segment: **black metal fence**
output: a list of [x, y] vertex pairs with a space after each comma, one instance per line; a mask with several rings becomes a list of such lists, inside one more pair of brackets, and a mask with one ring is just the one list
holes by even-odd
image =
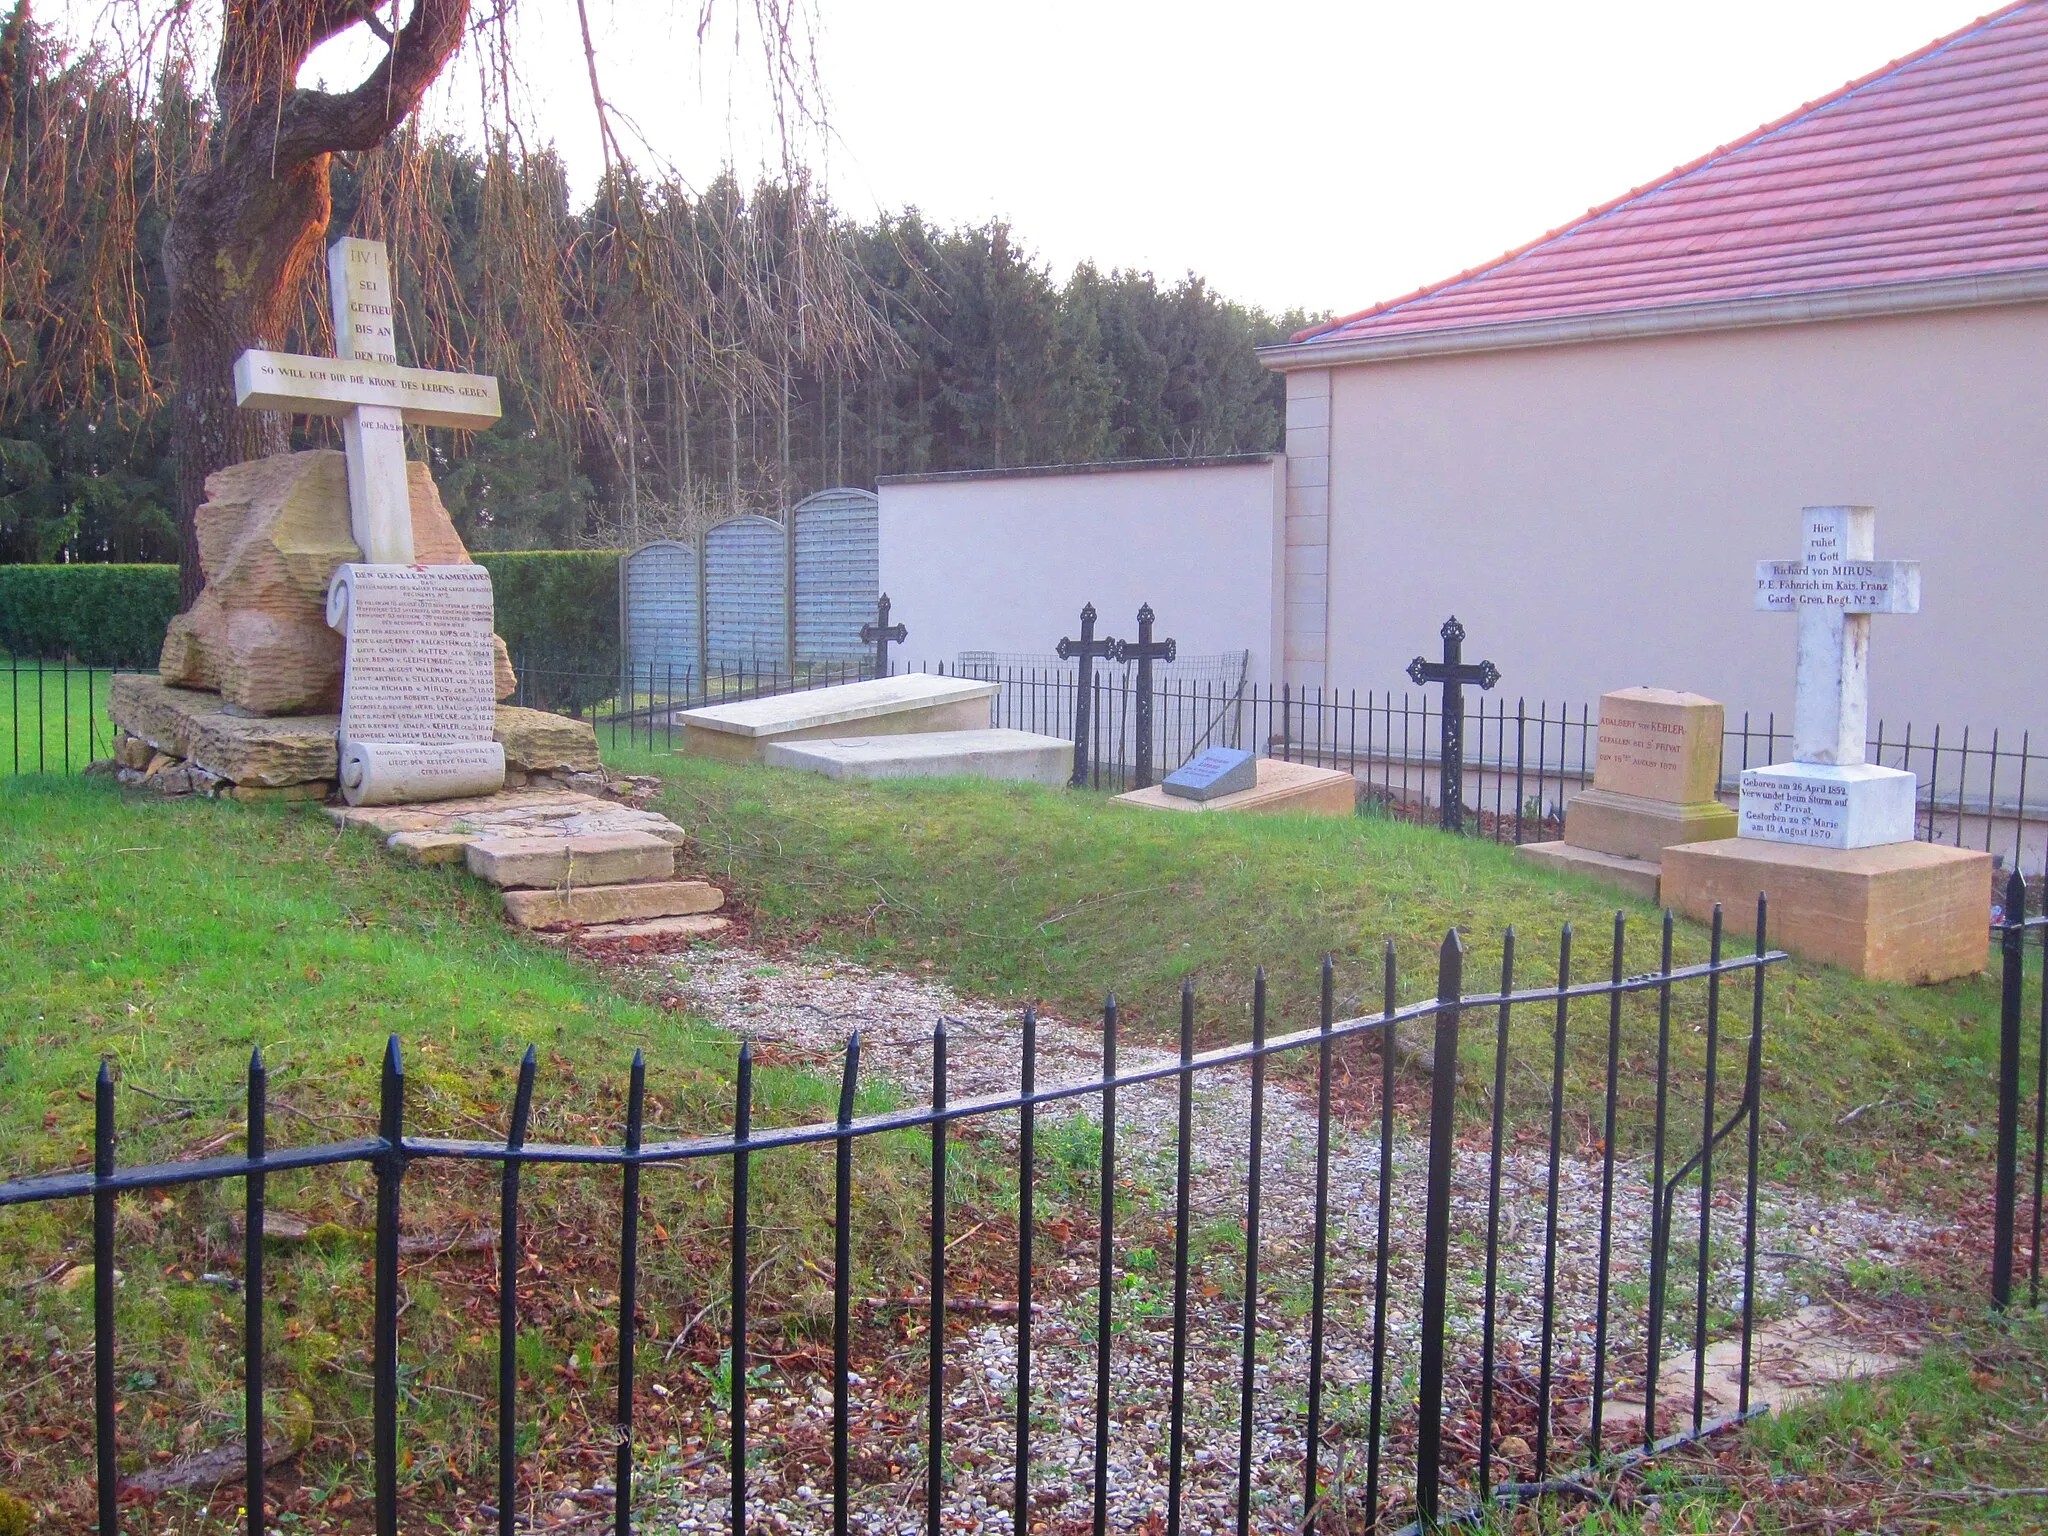
[[[1174, 767], [1209, 746], [1223, 745], [1354, 772], [1366, 807], [1436, 824], [1442, 708], [1428, 692], [1275, 688], [1215, 675], [1156, 683], [1151, 713], [1152, 761]], [[2048, 749], [2033, 751], [2030, 731], [1923, 729], [1878, 721], [1866, 745], [1871, 762], [1915, 772], [1919, 780], [1918, 836], [1923, 840], [1990, 851], [2010, 869], [2048, 875]], [[1562, 836], [1564, 801], [1591, 783], [1598, 752], [1598, 710], [1591, 704], [1480, 698], [1467, 707], [1463, 749], [1463, 828], [1470, 835], [1517, 844]], [[737, 663], [701, 671], [652, 663], [615, 677], [521, 655], [515, 703], [590, 717], [612, 744], [675, 747], [683, 709], [845, 683], [874, 675], [871, 661], [811, 665], [796, 671]], [[109, 750], [113, 729], [103, 716], [111, 672], [55, 661], [9, 658], [0, 674], [0, 773], [78, 772]], [[964, 669], [941, 662], [921, 669], [995, 682], [995, 724], [1073, 738], [1077, 686], [1075, 669], [976, 663]], [[1093, 677], [1086, 741], [1087, 780], [1091, 788], [1118, 793], [1135, 783], [1138, 714], [1135, 677], [1105, 668]], [[1722, 789], [1731, 795], [1743, 770], [1789, 756], [1792, 736], [1773, 716], [1744, 713], [1724, 728]]]
[[[2018, 1242], [2024, 1117], [2022, 1083], [2031, 1076], [2031, 1216], [2024, 1254], [2028, 1305], [2039, 1306], [2041, 1299], [2044, 1174], [2044, 1157], [2048, 1157], [2048, 975], [2048, 912], [2028, 917], [2029, 894], [2021, 875], [2015, 870], [2008, 879], [2000, 921], [1992, 926], [2001, 951], [2001, 1003], [1992, 1288], [1993, 1303], [2002, 1308], [2012, 1304], [2016, 1266], [2023, 1254]], [[2030, 1010], [2026, 1001], [2028, 936], [2039, 934], [2041, 962], [2034, 968], [2035, 1008]], [[2033, 1072], [2024, 1073], [2027, 1036], [2032, 1033]], [[2038, 1014], [2038, 1022], [2029, 1030], [2029, 1012]]]
[[[1036, 1016], [1023, 1013], [1020, 1090], [967, 1100], [949, 1097], [946, 1023], [933, 1034], [929, 1104], [878, 1115], [855, 1115], [860, 1036], [846, 1043], [836, 1121], [777, 1128], [755, 1123], [751, 1047], [739, 1048], [731, 1131], [681, 1140], [644, 1140], [645, 1064], [636, 1053], [616, 1146], [529, 1142], [536, 1058], [525, 1055], [502, 1141], [419, 1136], [407, 1128], [406, 1076], [396, 1036], [384, 1054], [377, 1133], [360, 1139], [280, 1147], [269, 1136], [265, 1066], [251, 1057], [244, 1152], [150, 1166], [120, 1166], [113, 1073], [99, 1071], [91, 1169], [0, 1183], [0, 1207], [80, 1199], [91, 1209], [98, 1532], [122, 1528], [116, 1315], [116, 1198], [132, 1192], [240, 1178], [245, 1192], [243, 1271], [248, 1530], [265, 1530], [265, 1180], [283, 1172], [362, 1163], [375, 1173], [371, 1458], [376, 1531], [396, 1536], [402, 1492], [400, 1201], [426, 1168], [450, 1161], [500, 1169], [496, 1525], [508, 1536], [517, 1528], [522, 1172], [538, 1164], [620, 1169], [613, 1529], [629, 1536], [635, 1499], [639, 1257], [643, 1176], [710, 1158], [730, 1165], [728, 1451], [731, 1531], [749, 1531], [750, 1163], [771, 1149], [831, 1148], [834, 1169], [831, 1529], [847, 1532], [857, 1472], [849, 1454], [852, 1183], [859, 1144], [880, 1133], [924, 1130], [930, 1137], [927, 1404], [923, 1436], [925, 1529], [937, 1536], [947, 1520], [948, 1142], [970, 1124], [1016, 1133], [1015, 1414], [1008, 1496], [1019, 1532], [1032, 1528], [1035, 1302], [1040, 1112], [1092, 1103], [1101, 1117], [1095, 1244], [1092, 1530], [1108, 1527], [1121, 1215], [1131, 1167], [1118, 1161], [1119, 1095], [1170, 1084], [1177, 1099], [1172, 1205], [1172, 1366], [1162, 1501], [1169, 1532], [1181, 1529], [1192, 1447], [1236, 1465], [1235, 1527], [1368, 1530], [1463, 1517], [1485, 1500], [1593, 1492], [1603, 1474], [1747, 1417], [1757, 1293], [1760, 1106], [1768, 949], [1761, 901], [1750, 954], [1725, 956], [1718, 911], [1706, 962], [1676, 965], [1668, 915], [1655, 968], [1630, 974], [1619, 912], [1599, 979], [1575, 980], [1573, 932], [1561, 932], [1553, 980], [1526, 985], [1508, 932], [1496, 992], [1467, 992], [1465, 944], [1454, 929], [1441, 944], [1433, 996], [1403, 1006], [1390, 943], [1376, 1012], [1338, 1019], [1334, 967], [1323, 963], [1318, 1024], [1293, 1033], [1268, 1033], [1264, 973], [1256, 981], [1249, 1042], [1197, 1052], [1193, 987], [1182, 987], [1178, 1052], [1120, 1064], [1117, 1003], [1103, 1008], [1100, 1071], [1083, 1081], [1041, 1085]], [[1363, 1433], [1328, 1420], [1333, 1075], [1339, 1050], [1378, 1045], [1377, 1144], [1368, 1406]], [[1197, 1080], [1249, 1080], [1249, 1141], [1225, 1155], [1244, 1169], [1242, 1279], [1225, 1348], [1242, 1359], [1235, 1388], [1190, 1420], [1192, 1115]], [[1315, 1172], [1308, 1315], [1293, 1325], [1262, 1321], [1262, 1291], [1284, 1255], [1260, 1227], [1270, 1069], [1313, 1063]], [[1301, 1476], [1286, 1507], [1255, 1507], [1252, 1421], [1262, 1409], [1260, 1347], [1306, 1324], [1307, 1394], [1292, 1425]], [[1430, 1049], [1419, 1263], [1410, 1230], [1395, 1230], [1396, 1062], [1404, 1041]], [[1502, 1281], [1504, 1172], [1518, 1157], [1529, 1163], [1527, 1208], [1541, 1207], [1541, 1282], [1529, 1293]], [[1738, 1333], [1740, 1398], [1731, 1412], [1709, 1416], [1703, 1387], [1707, 1346], [1714, 1330]], [[1705, 1034], [1703, 1071], [1674, 1070], [1674, 999]], [[1617, 1240], [1647, 1252], [1647, 1302], [1639, 1312], [1616, 1281]], [[1578, 1285], [1592, 1266], [1593, 1318], [1560, 1315], [1560, 1259]], [[1486, 1080], [1460, 1094], [1461, 1045], [1482, 1020]], [[1648, 1181], [1647, 1217], [1616, 1217], [1617, 1185]], [[1363, 1438], [1363, 1488], [1326, 1474]], [[1690, 1392], [1660, 1395], [1659, 1378], [1670, 1345], [1679, 1380], [1690, 1356]], [[1734, 1095], [1719, 1080], [1724, 1047], [1744, 1062]], [[1562, 1211], [1561, 1171], [1569, 1157], [1582, 1199]], [[1640, 1423], [1626, 1423], [1618, 1394], [1640, 1383]], [[1390, 1307], [1402, 1319], [1401, 1368], [1390, 1359]], [[1510, 1324], [1526, 1339], [1534, 1311], [1534, 1347], [1503, 1344]], [[1654, 1112], [1639, 1067], [1654, 1054]], [[1510, 1423], [1534, 1441], [1509, 1450]], [[1478, 1164], [1475, 1117], [1489, 1139]], [[1234, 1405], [1237, 1434], [1217, 1427]]]
[[111, 750], [113, 730], [104, 713], [112, 671], [65, 662], [8, 656], [0, 664], [0, 776], [79, 772]]

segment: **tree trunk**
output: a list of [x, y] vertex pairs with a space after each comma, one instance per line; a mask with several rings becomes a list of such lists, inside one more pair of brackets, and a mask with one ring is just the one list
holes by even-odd
[[189, 608], [203, 587], [194, 519], [210, 473], [237, 462], [287, 451], [290, 423], [279, 413], [242, 411], [236, 404], [232, 377], [235, 358], [248, 347], [282, 347], [297, 308], [301, 288], [318, 253], [330, 213], [329, 156], [320, 153], [274, 180], [261, 165], [251, 174], [246, 155], [236, 157], [191, 176], [182, 190], [165, 238], [164, 257], [170, 300], [170, 332], [175, 379], [173, 432], [178, 454], [181, 607]]
[[[243, 349], [283, 345], [325, 235], [331, 208], [329, 169], [334, 152], [374, 148], [410, 114], [462, 40], [471, 0], [414, 0], [408, 23], [393, 35], [360, 0], [243, 0], [227, 6], [213, 84], [219, 115], [217, 159], [183, 183], [163, 246], [174, 371], [173, 420], [178, 456], [181, 606], [188, 608], [203, 586], [194, 520], [208, 474], [235, 462], [286, 449], [289, 425], [281, 415], [241, 412], [234, 402], [233, 364]], [[301, 89], [293, 84], [306, 57], [324, 41], [360, 23], [376, 33], [389, 50], [358, 87], [341, 94]]]

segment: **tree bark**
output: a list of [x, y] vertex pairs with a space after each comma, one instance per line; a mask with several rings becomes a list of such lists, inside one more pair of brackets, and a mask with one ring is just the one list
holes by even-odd
[[[184, 180], [166, 235], [164, 253], [174, 376], [173, 419], [178, 456], [181, 606], [188, 608], [203, 586], [194, 519], [209, 473], [241, 460], [285, 450], [289, 442], [289, 422], [275, 413], [244, 412], [234, 404], [233, 360], [246, 348], [282, 345], [326, 233], [331, 209], [329, 162], [335, 152], [367, 150], [382, 142], [412, 111], [463, 39], [471, 0], [415, 0], [409, 21], [394, 35], [383, 29], [366, 0], [227, 0], [214, 84], [219, 120], [215, 162]], [[385, 39], [387, 54], [359, 86], [343, 94], [299, 89], [293, 83], [306, 57], [318, 44], [360, 22]]]

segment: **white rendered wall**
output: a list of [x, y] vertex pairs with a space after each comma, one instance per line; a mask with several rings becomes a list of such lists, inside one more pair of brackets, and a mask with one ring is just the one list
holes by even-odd
[[910, 634], [901, 654], [915, 662], [948, 663], [964, 649], [1049, 654], [1062, 636], [1077, 636], [1080, 608], [1093, 601], [1099, 614], [1097, 633], [1135, 639], [1137, 608], [1148, 601], [1157, 613], [1156, 636], [1175, 638], [1183, 656], [1247, 649], [1254, 681], [1268, 682], [1281, 640], [1279, 613], [1284, 461], [1277, 456], [1248, 463], [881, 481], [881, 585]]
[[1860, 503], [1876, 506], [1876, 556], [1922, 562], [1923, 612], [1872, 619], [1870, 720], [1916, 724], [1916, 745], [1938, 721], [1948, 747], [1962, 727], [2048, 730], [2048, 306], [2018, 306], [1352, 365], [1331, 370], [1328, 571], [1328, 681], [1344, 687], [1400, 688], [1411, 656], [1439, 654], [1438, 625], [1454, 611], [1467, 627], [1466, 659], [1492, 658], [1504, 674], [1495, 696], [1594, 702], [1604, 690], [1641, 683], [1704, 692], [1738, 712], [1775, 710], [1789, 732], [1797, 620], [1752, 609], [1754, 561], [1799, 556], [1802, 505]]

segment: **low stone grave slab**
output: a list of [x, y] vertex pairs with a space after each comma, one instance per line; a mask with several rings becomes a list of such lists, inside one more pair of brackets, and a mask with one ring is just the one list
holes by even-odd
[[1292, 813], [1326, 816], [1352, 816], [1356, 808], [1357, 780], [1347, 771], [1264, 758], [1257, 760], [1257, 781], [1253, 787], [1207, 800], [1196, 800], [1174, 796], [1157, 785], [1115, 796], [1116, 802], [1153, 810], [1204, 812]]
[[682, 753], [731, 761], [761, 761], [768, 743], [832, 737], [872, 736], [987, 729], [998, 684], [916, 673], [681, 711], [675, 718], [684, 726]]
[[1916, 841], [1853, 849], [1827, 848], [1738, 837], [1663, 849], [1661, 900], [1667, 907], [1706, 922], [1719, 902], [1730, 933], [1749, 931], [1759, 891], [1769, 899], [1768, 940], [1773, 946], [1880, 981], [1926, 984], [1974, 974], [1987, 965], [1991, 855]]
[[816, 772], [835, 779], [887, 779], [964, 776], [1056, 786], [1066, 783], [1071, 773], [1073, 746], [1067, 739], [1005, 728], [898, 734], [824, 737], [768, 742], [761, 751], [767, 765]]

